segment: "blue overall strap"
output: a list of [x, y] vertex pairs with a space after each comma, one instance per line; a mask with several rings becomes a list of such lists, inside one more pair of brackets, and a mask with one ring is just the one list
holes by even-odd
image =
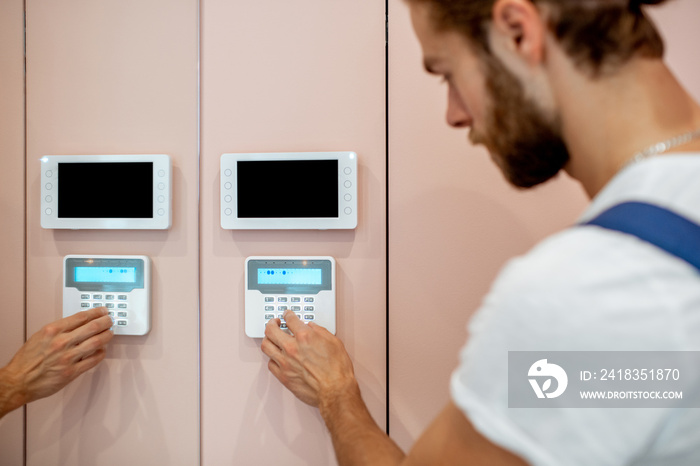
[[580, 225], [595, 225], [633, 235], [658, 247], [688, 262], [700, 271], [700, 225], [693, 222], [667, 209], [651, 204], [639, 202], [624, 202], [610, 208], [591, 220]]

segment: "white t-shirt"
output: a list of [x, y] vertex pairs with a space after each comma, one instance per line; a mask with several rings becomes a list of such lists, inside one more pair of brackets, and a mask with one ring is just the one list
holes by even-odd
[[[525, 256], [510, 261], [502, 271], [468, 327], [470, 336], [460, 355], [460, 363], [451, 378], [452, 401], [465, 413], [477, 430], [494, 443], [519, 455], [531, 464], [539, 466], [594, 465], [700, 465], [700, 409], [596, 409], [574, 408], [538, 409], [508, 408], [507, 351], [700, 351], [700, 273], [688, 263], [650, 244], [629, 235], [592, 226], [570, 228], [543, 241]], [[637, 163], [623, 170], [598, 194], [580, 221], [588, 220], [617, 203], [636, 200], [666, 207], [700, 224], [700, 156], [679, 154], [661, 156]]]

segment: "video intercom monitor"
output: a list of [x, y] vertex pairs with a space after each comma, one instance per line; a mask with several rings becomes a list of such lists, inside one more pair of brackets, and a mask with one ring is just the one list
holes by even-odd
[[168, 229], [171, 225], [171, 169], [170, 156], [163, 154], [152, 155], [90, 155], [46, 156], [41, 159], [41, 226], [46, 229]]
[[221, 156], [221, 228], [226, 229], [353, 229], [357, 227], [357, 155], [353, 152], [313, 152], [309, 153], [228, 153]]

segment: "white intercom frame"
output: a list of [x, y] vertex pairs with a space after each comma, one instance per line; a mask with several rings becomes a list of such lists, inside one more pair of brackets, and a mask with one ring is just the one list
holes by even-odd
[[[255, 338], [263, 338], [266, 323], [271, 319], [265, 319], [266, 315], [273, 315], [279, 319], [284, 312], [280, 306], [289, 308], [301, 316], [302, 321], [315, 323], [325, 328], [333, 334], [336, 334], [336, 260], [330, 256], [252, 256], [245, 259], [245, 332], [248, 337]], [[274, 269], [297, 268], [322, 268], [322, 281], [317, 286], [301, 285], [260, 285], [250, 272], [261, 268]], [[291, 309], [295, 304], [290, 298], [300, 298], [299, 304], [301, 308], [298, 312]], [[288, 301], [278, 302], [278, 297], [289, 297]], [[305, 320], [306, 315], [314, 315], [313, 320]], [[308, 305], [314, 308], [307, 312], [303, 308]], [[266, 310], [265, 306], [272, 306], [275, 310]], [[304, 298], [312, 298], [312, 302], [306, 302]]]
[[[226, 153], [221, 156], [220, 165], [220, 210], [221, 228], [226, 229], [242, 230], [249, 229], [353, 229], [357, 227], [358, 210], [357, 195], [357, 178], [358, 174], [357, 153], [348, 151], [331, 152], [273, 153]], [[238, 162], [312, 161], [333, 160], [338, 161], [337, 170], [337, 217], [295, 217], [249, 218], [240, 217], [238, 211], [239, 201], [237, 180], [238, 180]], [[283, 186], [265, 186], [264, 189], [294, 189], [295, 183], [304, 182], [313, 183], [313, 179], [301, 180], [290, 177]]]
[[[63, 261], [63, 318], [93, 307], [107, 307], [114, 322], [113, 330], [115, 335], [145, 335], [150, 331], [151, 321], [151, 262], [149, 256], [137, 255], [66, 255]], [[134, 280], [99, 281], [79, 280], [71, 274], [77, 266], [84, 269], [95, 268], [134, 268]]]
[[[172, 173], [170, 157], [166, 154], [129, 154], [125, 155], [48, 155], [41, 158], [41, 226], [46, 229], [169, 229], [172, 222]], [[105, 163], [153, 163], [153, 180], [151, 198], [143, 201], [152, 203], [152, 218], [112, 218], [106, 217], [84, 218], [59, 217], [59, 185], [61, 181], [59, 177], [59, 164], [78, 163], [96, 164]], [[85, 197], [99, 197], [101, 189], [111, 189], [108, 180], [94, 179], [86, 179], [84, 186]], [[117, 180], [128, 185], [129, 180]]]

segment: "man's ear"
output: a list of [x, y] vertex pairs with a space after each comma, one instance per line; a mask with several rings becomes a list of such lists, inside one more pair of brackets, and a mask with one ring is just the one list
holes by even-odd
[[492, 47], [497, 40], [501, 45], [505, 45], [505, 51], [516, 54], [529, 65], [539, 65], [544, 59], [544, 50], [546, 31], [546, 24], [541, 12], [531, 0], [496, 0], [492, 12], [492, 26], [493, 30], [491, 35]]

